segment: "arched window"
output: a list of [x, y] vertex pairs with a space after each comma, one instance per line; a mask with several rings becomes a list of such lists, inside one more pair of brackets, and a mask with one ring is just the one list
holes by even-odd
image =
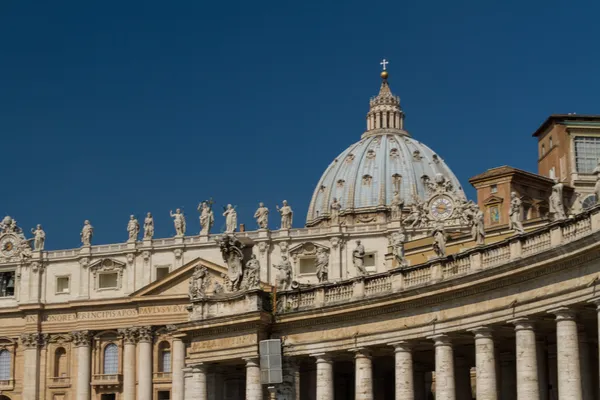
[[0, 351], [0, 380], [10, 380], [11, 378], [11, 355], [9, 351], [7, 350], [4, 350]]
[[159, 372], [171, 373], [171, 350], [169, 342], [162, 342], [159, 346], [159, 367]]
[[584, 199], [582, 202], [582, 208], [585, 210], [589, 209], [597, 203], [596, 195], [595, 194], [591, 194], [584, 198]]
[[55, 352], [54, 369], [54, 377], [67, 377], [67, 357], [66, 350], [62, 347], [58, 347]]
[[110, 343], [105, 347], [104, 352], [104, 358], [103, 371], [105, 375], [110, 375], [118, 373], [118, 348], [116, 344]]

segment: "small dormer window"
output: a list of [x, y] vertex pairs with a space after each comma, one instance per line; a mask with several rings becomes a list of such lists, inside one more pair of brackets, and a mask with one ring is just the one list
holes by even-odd
[[545, 146], [546, 145], [542, 144], [541, 149], [541, 155], [542, 157], [545, 156]]
[[345, 161], [348, 163], [352, 163], [355, 157], [352, 153], [351, 153], [346, 156]]
[[493, 194], [498, 192], [498, 188], [496, 184], [492, 184], [490, 188], [490, 192]]
[[440, 161], [438, 156], [434, 154], [432, 157], [432, 158], [434, 162], [434, 163], [439, 164], [439, 160]]
[[337, 187], [339, 188], [343, 188], [345, 183], [345, 180], [341, 179], [340, 178], [337, 182]]
[[413, 153], [413, 159], [416, 161], [420, 161], [422, 158], [421, 154], [419, 150], [415, 150]]
[[368, 175], [364, 175], [362, 178], [362, 181], [363, 185], [371, 185], [372, 181], [372, 176]]
[[375, 151], [373, 150], [368, 150], [366, 156], [366, 157], [368, 160], [372, 160], [375, 159], [376, 155]]
[[549, 138], [549, 148], [550, 150], [553, 146], [553, 140], [551, 135]]
[[398, 158], [399, 156], [399, 150], [396, 148], [392, 148], [390, 152], [390, 157], [393, 158]]

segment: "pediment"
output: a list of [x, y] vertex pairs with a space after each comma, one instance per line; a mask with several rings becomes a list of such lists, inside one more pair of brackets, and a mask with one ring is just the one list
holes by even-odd
[[120, 261], [108, 258], [104, 258], [95, 261], [89, 265], [90, 270], [94, 273], [98, 271], [121, 271], [126, 268], [126, 264]]
[[226, 268], [201, 258], [196, 258], [183, 266], [170, 272], [170, 273], [161, 279], [151, 283], [135, 292], [130, 295], [135, 298], [143, 297], [160, 296], [179, 296], [183, 295], [188, 296], [189, 290], [189, 282], [196, 267], [201, 266], [206, 267], [209, 277], [210, 284], [208, 288], [208, 294], [212, 293], [215, 283], [223, 285], [224, 278], [220, 275], [228, 273]]
[[498, 204], [503, 202], [504, 200], [503, 198], [493, 195], [484, 200], [483, 205], [488, 206], [486, 205]]
[[289, 249], [289, 253], [292, 257], [296, 257], [299, 255], [309, 256], [317, 254], [317, 250], [320, 248], [328, 251], [329, 249], [328, 247], [312, 242], [304, 242]]

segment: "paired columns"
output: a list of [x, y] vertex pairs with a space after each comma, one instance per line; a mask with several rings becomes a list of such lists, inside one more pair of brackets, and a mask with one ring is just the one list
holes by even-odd
[[479, 400], [497, 400], [497, 383], [495, 349], [491, 329], [486, 327], [480, 327], [472, 330], [472, 332], [475, 336], [476, 381], [476, 398]]
[[355, 355], [355, 400], [373, 400], [373, 387], [372, 364], [371, 356], [367, 349], [363, 348], [354, 349]]
[[334, 400], [334, 390], [333, 367], [333, 359], [327, 354], [321, 353], [313, 355], [316, 359], [316, 398], [320, 400]]
[[558, 381], [559, 400], [582, 400], [582, 389], [579, 352], [579, 345], [577, 327], [575, 320], [575, 313], [569, 308], [564, 307], [549, 311], [556, 316], [557, 351]]

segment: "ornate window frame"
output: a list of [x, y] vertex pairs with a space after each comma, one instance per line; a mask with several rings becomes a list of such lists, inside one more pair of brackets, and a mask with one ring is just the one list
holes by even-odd
[[316, 274], [316, 272], [300, 272], [300, 259], [312, 259], [316, 261], [317, 249], [321, 248], [325, 250], [329, 253], [331, 251], [329, 247], [313, 242], [309, 241], [298, 244], [290, 249], [289, 250], [289, 255], [293, 264], [297, 276], [312, 276]]
[[[91, 264], [89, 268], [93, 275], [94, 289], [95, 291], [116, 290], [120, 290], [123, 285], [123, 276], [126, 265], [125, 263], [112, 259], [101, 259]], [[117, 273], [117, 281], [115, 287], [111, 287], [101, 288], [99, 284], [100, 279], [100, 275], [107, 274], [114, 274]]]
[[0, 351], [5, 350], [9, 352], [10, 356], [10, 374], [8, 380], [0, 380], [0, 390], [5, 391], [9, 391], [14, 389], [15, 375], [15, 365], [17, 345], [16, 341], [7, 337], [0, 337]]

